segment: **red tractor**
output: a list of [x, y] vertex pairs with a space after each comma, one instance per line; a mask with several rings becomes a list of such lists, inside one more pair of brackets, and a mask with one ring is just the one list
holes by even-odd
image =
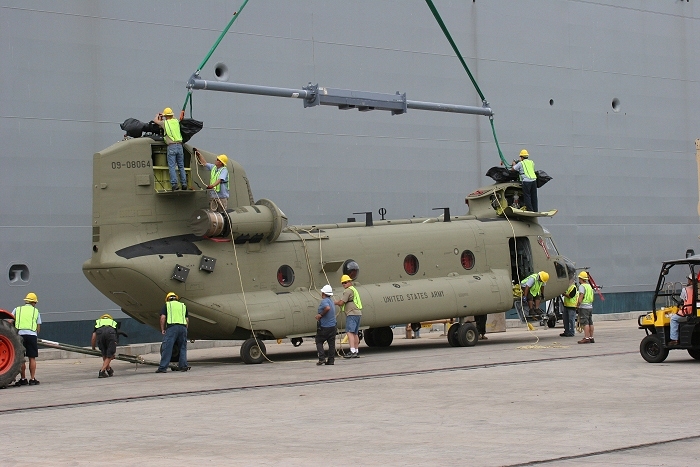
[[19, 373], [22, 362], [24, 361], [25, 351], [22, 341], [15, 327], [10, 321], [14, 319], [13, 315], [8, 311], [0, 309], [0, 389], [5, 387], [11, 384]]

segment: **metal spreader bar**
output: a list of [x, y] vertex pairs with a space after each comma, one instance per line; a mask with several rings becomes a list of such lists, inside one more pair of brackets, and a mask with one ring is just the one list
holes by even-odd
[[404, 114], [409, 109], [436, 111], [489, 116], [493, 116], [493, 112], [487, 103], [482, 107], [406, 100], [406, 93], [390, 94], [320, 87], [316, 85], [309, 84], [301, 89], [295, 89], [204, 80], [195, 74], [188, 80], [187, 89], [193, 89], [208, 90], [303, 99], [305, 108], [321, 105], [337, 106], [340, 110], [351, 109], [358, 109], [359, 111], [382, 110], [390, 111], [394, 115]]
[[[60, 343], [43, 339], [37, 339], [37, 343], [43, 346], [72, 352], [101, 357], [101, 352], [99, 351], [73, 345]], [[151, 362], [143, 359], [140, 355], [135, 356], [131, 355], [117, 354], [113, 357], [117, 360], [126, 361], [130, 363], [159, 366], [159, 362]]]

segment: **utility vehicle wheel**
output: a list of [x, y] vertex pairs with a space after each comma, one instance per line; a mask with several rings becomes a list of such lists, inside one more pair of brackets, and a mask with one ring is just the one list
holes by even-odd
[[471, 322], [469, 323], [465, 323], [461, 325], [458, 331], [458, 342], [460, 346], [465, 347], [470, 347], [476, 345], [478, 338], [478, 332], [476, 326]]
[[365, 342], [368, 347], [375, 347], [376, 345], [374, 338], [374, 330], [373, 328], [369, 328], [364, 331], [364, 338]]
[[249, 338], [241, 345], [240, 354], [243, 361], [247, 364], [261, 364], [265, 359], [266, 348], [262, 340], [259, 339]]
[[25, 350], [21, 338], [12, 325], [3, 320], [0, 320], [0, 389], [12, 383], [20, 371], [21, 364], [24, 360]]
[[663, 347], [661, 340], [656, 334], [650, 334], [643, 339], [640, 344], [640, 353], [647, 362], [654, 363], [658, 363], [662, 362], [667, 358], [669, 351], [668, 349]]
[[459, 323], [453, 323], [449, 328], [447, 332], [447, 339], [450, 346], [455, 347], [459, 347], [460, 345], [458, 338], [458, 333], [461, 326]]
[[554, 328], [556, 325], [557, 320], [556, 316], [552, 316], [548, 318], [547, 324], [548, 328]]
[[689, 355], [696, 360], [700, 360], [700, 349], [689, 349], [687, 350]]
[[387, 327], [380, 327], [373, 330], [373, 334], [374, 342], [377, 347], [389, 347], [393, 341], [393, 331], [390, 327], [386, 326]]

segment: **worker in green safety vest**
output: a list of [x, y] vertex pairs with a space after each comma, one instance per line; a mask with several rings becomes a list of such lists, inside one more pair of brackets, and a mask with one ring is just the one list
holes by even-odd
[[100, 318], [96, 320], [92, 335], [91, 342], [92, 349], [94, 350], [97, 344], [103, 359], [103, 364], [101, 369], [98, 373], [98, 378], [104, 378], [113, 376], [114, 371], [111, 367], [111, 361], [115, 358], [118, 335], [117, 334], [117, 329], [119, 325], [109, 314], [103, 314]]
[[578, 276], [580, 283], [577, 303], [580, 323], [584, 330], [584, 338], [577, 343], [582, 344], [595, 343], [593, 336], [594, 327], [593, 324], [592, 315], [594, 296], [594, 292], [592, 287], [589, 282], [589, 275], [586, 271], [582, 271]]
[[564, 332], [559, 335], [562, 337], [571, 337], [575, 336], [575, 323], [578, 300], [578, 288], [574, 278], [565, 292], [562, 297], [564, 310], [563, 309]]
[[549, 274], [545, 271], [540, 271], [540, 272], [532, 274], [521, 281], [522, 296], [527, 301], [529, 308], [528, 314], [531, 316], [539, 315], [538, 310], [542, 299], [544, 295], [544, 286], [549, 278]]
[[171, 187], [171, 191], [179, 190], [176, 170], [179, 171], [180, 181], [180, 186], [182, 190], [188, 190], [187, 178], [184, 166], [184, 153], [182, 145], [183, 140], [180, 129], [180, 124], [179, 120], [175, 118], [171, 108], [166, 107], [160, 115], [159, 113], [153, 121], [163, 128], [164, 135], [164, 139], [167, 145], [167, 158]]
[[187, 329], [189, 321], [185, 304], [179, 301], [179, 297], [173, 292], [170, 292], [166, 295], [165, 304], [161, 311], [160, 320], [161, 331], [164, 336], [162, 346], [161, 361], [156, 373], [166, 373], [171, 359], [174, 346], [179, 349], [178, 367], [173, 371], [187, 371], [191, 368], [187, 365]]
[[534, 212], [538, 212], [537, 185], [537, 177], [535, 171], [535, 163], [529, 158], [529, 154], [526, 149], [522, 149], [519, 156], [521, 161], [514, 161], [512, 169], [519, 172], [523, 191], [524, 202], [527, 210]]
[[41, 319], [39, 311], [36, 307], [38, 300], [36, 293], [31, 292], [26, 295], [24, 300], [25, 304], [15, 308], [12, 312], [14, 319], [14, 325], [22, 339], [25, 350], [25, 355], [29, 361], [29, 367], [31, 379], [27, 380], [26, 375], [26, 364], [23, 360], [20, 370], [20, 379], [15, 382], [15, 386], [32, 385], [36, 385], [40, 384], [36, 377], [36, 359], [38, 356], [38, 332], [40, 331]]
[[210, 171], [210, 180], [207, 189], [209, 190], [210, 208], [213, 211], [226, 212], [229, 195], [229, 173], [227, 168], [228, 162], [228, 157], [224, 154], [219, 155], [216, 159], [214, 164], [207, 163], [201, 153], [195, 148], [194, 152], [199, 164], [203, 166]]
[[349, 358], [359, 358], [359, 330], [362, 312], [362, 304], [359, 293], [353, 285], [350, 275], [343, 275], [341, 278], [341, 283], [345, 289], [340, 299], [335, 302], [346, 315], [346, 321], [345, 325], [348, 342], [350, 346], [350, 353], [344, 357]]

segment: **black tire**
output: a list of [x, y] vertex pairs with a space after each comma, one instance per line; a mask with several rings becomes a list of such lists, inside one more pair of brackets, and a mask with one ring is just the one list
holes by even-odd
[[700, 349], [689, 349], [687, 350], [689, 355], [696, 360], [700, 360]]
[[[173, 345], [170, 361], [172, 363], [179, 363], [179, 356], [180, 350], [179, 346]], [[163, 345], [161, 342], [160, 350], [159, 352], [162, 357], [163, 351]]]
[[375, 347], [376, 345], [374, 338], [374, 330], [373, 328], [369, 328], [364, 331], [364, 340], [367, 346], [370, 347]]
[[414, 333], [420, 331], [421, 327], [421, 323], [420, 322], [418, 323], [411, 323], [410, 326], [411, 329]]
[[21, 365], [24, 360], [25, 352], [21, 337], [17, 333], [14, 326], [5, 321], [0, 319], [0, 389], [11, 384], [19, 373]]
[[266, 358], [266, 349], [263, 341], [259, 339], [249, 338], [241, 345], [240, 354], [243, 361], [247, 364], [259, 364], [264, 362]]
[[547, 322], [548, 329], [549, 328], [554, 328], [556, 325], [557, 320], [556, 316], [550, 316]]
[[640, 353], [645, 360], [650, 363], [661, 363], [668, 357], [669, 350], [663, 346], [661, 339], [655, 334], [649, 334], [640, 342]]
[[303, 338], [291, 338], [291, 342], [294, 347], [299, 347], [303, 342]]
[[375, 346], [380, 347], [389, 347], [393, 341], [393, 331], [390, 327], [386, 326], [373, 329], [373, 335]]
[[363, 330], [358, 330], [357, 337], [358, 335], [358, 343], [362, 341], [364, 337], [364, 333]]
[[458, 341], [460, 346], [465, 347], [470, 347], [476, 345], [478, 338], [478, 331], [476, 327], [473, 323], [469, 322], [461, 325], [458, 331]]
[[447, 332], [447, 339], [450, 346], [454, 347], [458, 347], [460, 346], [458, 338], [458, 333], [461, 326], [459, 323], [453, 323], [449, 328]]

